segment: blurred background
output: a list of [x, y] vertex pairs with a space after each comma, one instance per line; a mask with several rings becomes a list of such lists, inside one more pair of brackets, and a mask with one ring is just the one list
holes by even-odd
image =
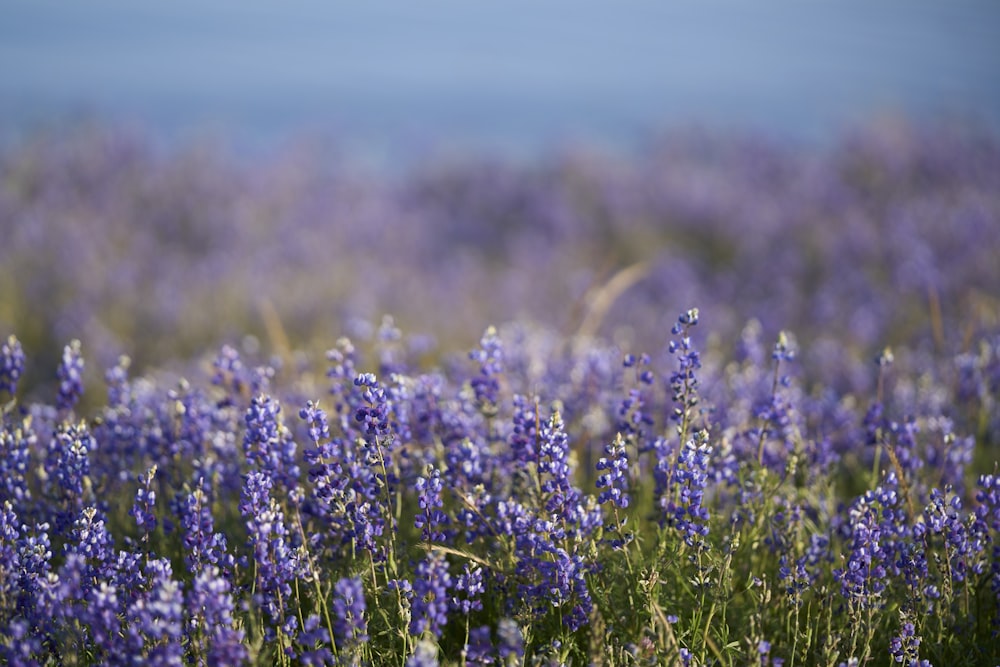
[[332, 3], [315, 0], [269, 3], [177, 1], [165, 4], [99, 0], [87, 4], [17, 0], [5, 4], [0, 30], [0, 113], [6, 138], [82, 117], [126, 123], [170, 142], [212, 136], [241, 149], [271, 148], [310, 133], [328, 137], [354, 156], [392, 162], [447, 148], [526, 156], [576, 141], [632, 150], [651, 134], [679, 124], [757, 131], [783, 140], [825, 141], [877, 114], [902, 114], [921, 120], [948, 115], [1000, 125], [1000, 6], [988, 0], [913, 3], [900, 0], [821, 2], [774, 1], [763, 3], [563, 0], [482, 3], [461, 1]]
[[698, 304], [707, 329], [733, 341], [750, 318], [760, 319], [766, 336], [793, 329], [819, 369], [847, 373], [844, 357], [865, 360], [887, 343], [915, 343], [931, 350], [968, 351], [978, 332], [996, 327], [1000, 222], [1000, 4], [991, 1], [689, 2], [559, 0], [492, 3], [433, 0], [425, 2], [170, 2], [16, 0], [5, 4], [0, 25], [0, 334], [15, 333], [26, 343], [36, 377], [50, 377], [63, 344], [78, 337], [97, 370], [130, 353], [138, 368], [196, 358], [225, 341], [284, 354], [328, 348], [340, 333], [371, 337], [387, 314], [428, 348], [470, 349], [486, 326], [519, 317], [568, 334], [607, 337], [630, 349], [658, 350], [678, 312]]

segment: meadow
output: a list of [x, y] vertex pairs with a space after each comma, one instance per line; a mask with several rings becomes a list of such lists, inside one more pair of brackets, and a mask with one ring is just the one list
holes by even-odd
[[861, 128], [820, 149], [784, 146], [759, 137], [689, 131], [663, 135], [640, 155], [626, 157], [575, 149], [526, 163], [439, 157], [394, 173], [365, 173], [315, 147], [244, 160], [202, 144], [168, 152], [137, 136], [97, 127], [39, 134], [4, 148], [0, 162], [0, 662], [12, 665], [846, 665], [997, 665], [1000, 656], [1000, 141], [983, 129], [891, 122]]

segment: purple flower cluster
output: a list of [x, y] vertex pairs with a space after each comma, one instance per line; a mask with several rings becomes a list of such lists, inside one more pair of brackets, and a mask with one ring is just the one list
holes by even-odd
[[449, 593], [453, 585], [448, 563], [440, 553], [432, 552], [427, 558], [418, 563], [413, 584], [413, 596], [409, 629], [410, 634], [419, 637], [427, 634], [435, 638], [439, 637], [448, 619], [449, 603], [450, 598]]
[[624, 439], [619, 435], [614, 442], [608, 445], [605, 450], [607, 457], [602, 457], [598, 462], [596, 467], [598, 471], [607, 471], [600, 475], [597, 481], [597, 487], [604, 490], [599, 494], [598, 502], [602, 504], [610, 502], [620, 508], [625, 508], [629, 507], [628, 482], [628, 472], [629, 462], [627, 449]]
[[491, 327], [486, 330], [481, 339], [479, 349], [470, 352], [470, 359], [477, 362], [480, 367], [480, 373], [471, 380], [471, 384], [477, 404], [486, 414], [492, 414], [496, 409], [499, 398], [500, 378], [504, 370], [504, 350], [496, 329]]
[[679, 531], [689, 546], [703, 545], [705, 537], [709, 534], [709, 511], [704, 505], [705, 491], [708, 484], [708, 476], [712, 447], [707, 443], [708, 434], [704, 431], [698, 431], [683, 446], [677, 454], [676, 464], [670, 466], [670, 457], [660, 453], [657, 466], [662, 476], [668, 480], [659, 501], [663, 514], [663, 522]]
[[334, 618], [334, 630], [336, 642], [340, 651], [350, 651], [355, 650], [369, 639], [366, 611], [366, 600], [362, 580], [357, 577], [348, 577], [338, 580], [334, 587], [334, 597], [332, 607]]
[[74, 340], [65, 347], [57, 372], [59, 383], [59, 390], [57, 400], [57, 407], [64, 410], [72, 409], [83, 395], [83, 376], [84, 362], [81, 351], [81, 344], [79, 340]]
[[10, 335], [0, 347], [0, 392], [5, 391], [13, 397], [16, 393], [19, 380], [24, 371], [26, 356], [19, 341], [14, 335]]
[[283, 627], [290, 615], [289, 602], [292, 597], [292, 584], [299, 576], [303, 567], [298, 553], [293, 546], [290, 532], [285, 522], [285, 516], [278, 503], [271, 495], [273, 483], [270, 477], [260, 472], [253, 471], [246, 474], [239, 510], [245, 521], [253, 556], [255, 594], [253, 601], [273, 619], [278, 627]]
[[844, 532], [847, 538], [849, 550], [845, 555], [845, 566], [835, 570], [834, 575], [840, 583], [843, 596], [853, 608], [864, 609], [872, 607], [879, 608], [885, 604], [883, 594], [889, 581], [889, 574], [895, 564], [894, 555], [896, 539], [905, 528], [901, 520], [904, 516], [894, 474], [890, 474], [885, 484], [859, 498], [850, 509]]
[[286, 492], [291, 493], [297, 488], [300, 472], [296, 454], [297, 446], [291, 435], [280, 419], [280, 403], [268, 396], [260, 395], [252, 398], [245, 417], [246, 427], [243, 443], [244, 452], [249, 464], [269, 477], [275, 485], [280, 485]]
[[418, 494], [419, 511], [414, 521], [415, 527], [421, 530], [422, 539], [429, 542], [442, 542], [446, 540], [445, 528], [450, 521], [449, 517], [440, 509], [444, 506], [442, 493], [444, 487], [440, 470], [431, 467], [426, 474], [417, 478], [415, 488]]

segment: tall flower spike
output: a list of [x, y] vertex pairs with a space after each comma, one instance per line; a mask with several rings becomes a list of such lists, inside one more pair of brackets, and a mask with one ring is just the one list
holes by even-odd
[[246, 522], [250, 545], [252, 545], [257, 578], [256, 587], [257, 602], [265, 609], [276, 627], [284, 624], [286, 610], [284, 602], [291, 597], [291, 583], [300, 573], [301, 565], [299, 554], [291, 548], [289, 531], [285, 523], [284, 513], [271, 495], [272, 479], [263, 473], [254, 471], [246, 475], [241, 502], [239, 509]]
[[494, 414], [499, 400], [499, 376], [503, 371], [504, 350], [496, 329], [490, 326], [485, 332], [480, 342], [480, 347], [469, 354], [470, 358], [480, 364], [480, 372], [471, 382], [477, 404], [486, 414]]
[[362, 580], [358, 577], [349, 577], [338, 580], [334, 587], [333, 611], [334, 615], [334, 631], [338, 648], [342, 651], [352, 651], [362, 644], [368, 641], [366, 613], [366, 600]]
[[678, 368], [670, 375], [670, 384], [675, 407], [671, 418], [677, 423], [678, 433], [682, 439], [687, 439], [687, 432], [691, 425], [692, 411], [698, 403], [698, 381], [696, 373], [701, 367], [700, 355], [693, 347], [690, 336], [690, 329], [698, 324], [699, 313], [696, 307], [680, 315], [677, 322], [672, 329], [672, 335], [679, 336], [679, 340], [671, 340], [667, 350], [678, 359]]
[[671, 485], [666, 488], [666, 495], [659, 500], [665, 513], [664, 522], [679, 529], [688, 546], [700, 545], [708, 532], [709, 511], [702, 505], [705, 489], [708, 482], [708, 472], [712, 448], [708, 443], [708, 435], [706, 431], [700, 430], [681, 447], [675, 467], [668, 476]]
[[23, 513], [30, 509], [32, 497], [29, 481], [33, 475], [31, 468], [31, 453], [37, 442], [37, 437], [27, 421], [20, 427], [14, 428], [10, 427], [0, 428], [0, 500], [10, 500], [18, 512]]
[[20, 342], [14, 335], [10, 335], [0, 348], [0, 392], [7, 391], [12, 397], [16, 394], [18, 382], [23, 373], [26, 358]]
[[610, 501], [621, 508], [627, 508], [630, 501], [627, 491], [628, 485], [627, 473], [629, 463], [627, 453], [626, 443], [619, 433], [614, 442], [607, 446], [605, 450], [608, 456], [600, 458], [596, 466], [598, 471], [607, 471], [597, 479], [597, 488], [604, 489], [599, 495], [599, 503], [603, 504]]
[[84, 362], [81, 351], [81, 344], [79, 340], [73, 340], [64, 350], [61, 362], [57, 370], [57, 377], [59, 381], [59, 390], [57, 401], [57, 408], [68, 410], [74, 407], [82, 395], [83, 391], [83, 376]]
[[84, 422], [78, 425], [61, 424], [54, 438], [50, 441], [46, 469], [49, 479], [55, 482], [54, 494], [62, 507], [56, 522], [56, 533], [62, 533], [75, 518], [76, 514], [85, 506], [92, 503], [93, 490], [90, 475], [90, 452], [96, 448], [96, 442]]
[[[234, 615], [235, 606], [230, 582], [214, 565], [198, 570], [192, 583], [187, 602], [189, 622], [192, 628], [189, 632], [189, 651], [203, 652], [205, 661], [198, 664], [217, 665], [240, 665], [247, 661], [247, 649], [244, 643], [244, 632], [235, 628]], [[193, 634], [193, 628], [198, 628], [199, 633]]]
[[270, 477], [274, 483], [283, 485], [286, 491], [293, 491], [298, 485], [300, 472], [296, 459], [296, 445], [280, 418], [281, 405], [277, 400], [265, 395], [253, 396], [245, 417], [246, 430], [243, 444], [246, 458], [254, 467]]
[[130, 515], [134, 517], [139, 528], [143, 534], [143, 542], [148, 541], [149, 534], [153, 532], [157, 525], [157, 519], [155, 513], [156, 493], [152, 486], [158, 467], [154, 464], [147, 472], [138, 477], [139, 486], [133, 506], [130, 511]]
[[128, 378], [128, 372], [131, 364], [131, 360], [128, 356], [122, 355], [116, 365], [106, 371], [105, 376], [105, 381], [108, 392], [108, 405], [110, 408], [127, 406], [130, 399], [130, 394]]
[[452, 585], [448, 564], [443, 555], [434, 551], [418, 564], [413, 588], [412, 613], [410, 627], [410, 634], [418, 637], [428, 633], [436, 638], [440, 637], [443, 627], [446, 623], [449, 604], [448, 592]]
[[415, 527], [422, 530], [422, 540], [430, 542], [442, 542], [446, 540], [445, 526], [449, 523], [449, 518], [441, 509], [444, 505], [442, 494], [444, 486], [439, 470], [429, 465], [423, 476], [418, 477], [415, 485], [418, 493], [419, 510], [415, 518]]

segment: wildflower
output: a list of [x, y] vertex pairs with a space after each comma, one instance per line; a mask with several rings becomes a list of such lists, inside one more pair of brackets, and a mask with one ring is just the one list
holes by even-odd
[[421, 640], [415, 647], [413, 652], [408, 658], [405, 664], [406, 667], [438, 667], [439, 663], [438, 658], [438, 649], [431, 641]]
[[690, 329], [698, 324], [699, 310], [695, 308], [681, 314], [670, 332], [680, 339], [671, 340], [668, 346], [669, 353], [676, 356], [678, 363], [677, 369], [671, 373], [669, 381], [675, 406], [671, 417], [678, 425], [678, 433], [683, 437], [692, 416], [691, 412], [699, 403], [697, 394], [698, 382], [696, 373], [701, 367], [700, 354], [694, 349], [690, 336]]
[[57, 370], [57, 375], [59, 382], [59, 391], [57, 399], [57, 408], [64, 410], [69, 410], [78, 402], [83, 392], [83, 380], [82, 375], [84, 367], [84, 361], [82, 357], [80, 340], [73, 340], [64, 350], [61, 362]]
[[252, 398], [245, 416], [246, 430], [243, 443], [244, 451], [248, 462], [262, 472], [268, 475], [276, 484], [280, 484], [289, 494], [297, 488], [300, 472], [296, 459], [296, 445], [288, 430], [281, 421], [280, 416], [281, 407], [278, 401], [266, 395], [259, 395]]
[[448, 570], [448, 564], [443, 555], [438, 553], [431, 553], [418, 564], [413, 587], [412, 614], [409, 629], [411, 635], [418, 636], [428, 633], [434, 637], [439, 637], [447, 619], [449, 597], [448, 592], [452, 585], [452, 580]]
[[834, 570], [834, 575], [841, 584], [842, 595], [857, 609], [873, 608], [879, 606], [890, 569], [899, 559], [893, 555], [901, 533], [905, 528], [899, 523], [904, 515], [901, 509], [899, 496], [896, 490], [896, 477], [890, 472], [882, 486], [868, 492], [854, 503], [849, 511], [849, 523], [844, 528], [848, 532], [849, 546], [845, 567]]
[[514, 620], [509, 618], [504, 618], [499, 621], [497, 630], [498, 640], [498, 654], [502, 661], [509, 663], [511, 660], [518, 661], [523, 659], [525, 650], [524, 645], [524, 639], [520, 628]]
[[37, 442], [37, 437], [31, 427], [31, 421], [26, 419], [18, 428], [12, 423], [0, 424], [0, 501], [11, 501], [16, 510], [23, 513], [31, 508], [32, 493], [29, 485], [31, 458], [31, 453]]
[[96, 442], [84, 422], [77, 425], [61, 424], [49, 444], [49, 450], [45, 465], [50, 482], [50, 491], [57, 502], [56, 532], [61, 533], [85, 505], [92, 504], [93, 498], [90, 459], [90, 452], [96, 449]]
[[572, 485], [572, 473], [569, 462], [570, 453], [569, 440], [561, 414], [556, 410], [542, 426], [538, 439], [538, 472], [541, 479], [541, 490], [546, 495], [545, 508], [552, 516], [561, 518], [569, 528], [578, 530], [584, 529], [589, 522], [581, 505], [581, 492]]
[[484, 333], [480, 341], [480, 348], [469, 353], [470, 359], [479, 363], [480, 371], [478, 375], [472, 379], [471, 384], [477, 404], [484, 413], [490, 415], [495, 414], [499, 400], [499, 377], [503, 372], [504, 349], [496, 330], [492, 325]]
[[463, 615], [468, 616], [472, 611], [481, 610], [483, 606], [480, 596], [485, 592], [483, 581], [483, 569], [478, 565], [471, 567], [466, 563], [463, 573], [457, 577], [455, 584], [455, 591], [465, 593], [464, 597], [460, 598], [456, 596], [452, 596], [452, 607]]
[[904, 622], [899, 635], [894, 636], [890, 641], [890, 653], [894, 661], [898, 663], [905, 663], [910, 666], [916, 662], [921, 638], [916, 634], [913, 622]]
[[125, 615], [127, 623], [125, 646], [129, 653], [145, 664], [166, 667], [180, 667], [183, 663], [183, 624], [184, 608], [183, 597], [179, 584], [173, 577], [169, 562], [165, 559], [153, 559], [148, 562], [144, 574], [150, 586], [129, 605]]
[[364, 591], [361, 579], [357, 577], [350, 577], [338, 580], [334, 587], [333, 613], [334, 617], [334, 630], [336, 637], [337, 645], [340, 649], [349, 651], [368, 641], [366, 613], [366, 603]]
[[10, 335], [0, 348], [0, 392], [6, 391], [11, 397], [16, 394], [18, 382], [24, 371], [26, 358], [20, 342], [14, 335]]
[[154, 512], [156, 501], [156, 492], [152, 488], [152, 483], [158, 467], [154, 464], [145, 474], [138, 477], [139, 486], [134, 503], [129, 513], [134, 517], [139, 528], [144, 534], [144, 541], [148, 541], [148, 535], [154, 531], [157, 525], [157, 519]]
[[247, 473], [239, 509], [246, 521], [250, 544], [253, 550], [257, 581], [255, 598], [277, 625], [284, 624], [286, 610], [283, 601], [291, 598], [291, 583], [299, 573], [301, 565], [298, 553], [291, 547], [288, 530], [285, 524], [284, 514], [270, 493], [272, 486], [271, 478], [260, 472]]
[[443, 528], [450, 522], [448, 516], [440, 509], [444, 504], [442, 497], [443, 484], [440, 470], [429, 466], [425, 474], [416, 480], [415, 487], [418, 494], [419, 511], [414, 519], [415, 527], [422, 530], [422, 540], [431, 542], [435, 541], [442, 542], [447, 538]]
[[192, 572], [199, 572], [206, 566], [217, 566], [227, 573], [232, 569], [233, 557], [227, 553], [227, 540], [225, 534], [214, 532], [214, 521], [207, 495], [200, 486], [183, 498], [179, 511], [183, 537], [182, 541], [185, 551], [184, 556], [186, 564]]
[[[334, 655], [330, 648], [331, 640], [328, 629], [323, 623], [319, 615], [311, 613], [304, 621], [299, 631], [295, 633], [295, 644], [297, 648], [297, 663], [307, 666], [323, 666], [336, 664]], [[352, 664], [342, 660], [338, 664]]]
[[131, 364], [131, 360], [127, 355], [120, 356], [117, 364], [106, 371], [105, 376], [105, 381], [108, 391], [108, 406], [112, 408], [119, 407], [127, 407], [131, 398], [128, 380], [128, 370]]
[[657, 468], [660, 472], [660, 479], [664, 480], [660, 497], [660, 506], [664, 513], [663, 522], [678, 529], [688, 546], [700, 545], [708, 534], [709, 511], [703, 506], [704, 492], [708, 482], [708, 473], [710, 458], [713, 448], [707, 443], [708, 433], [700, 429], [692, 439], [688, 440], [678, 454], [676, 463], [671, 468], [669, 455], [661, 448], [658, 452]]
[[247, 660], [248, 652], [244, 642], [244, 631], [236, 629], [233, 615], [235, 608], [230, 582], [216, 566], [210, 564], [200, 569], [194, 579], [186, 603], [190, 628], [188, 634], [193, 645], [191, 650], [201, 656], [200, 665], [242, 664]]
[[489, 626], [482, 626], [470, 629], [468, 643], [464, 646], [467, 665], [487, 665], [492, 664], [494, 651], [491, 639], [491, 632]]
[[601, 457], [596, 465], [598, 471], [607, 471], [599, 477], [596, 484], [597, 488], [606, 489], [599, 494], [598, 501], [602, 504], [611, 502], [621, 508], [627, 508], [629, 504], [629, 497], [627, 493], [628, 483], [627, 475], [629, 463], [624, 439], [619, 433], [614, 442], [605, 447], [605, 451], [609, 457]]

